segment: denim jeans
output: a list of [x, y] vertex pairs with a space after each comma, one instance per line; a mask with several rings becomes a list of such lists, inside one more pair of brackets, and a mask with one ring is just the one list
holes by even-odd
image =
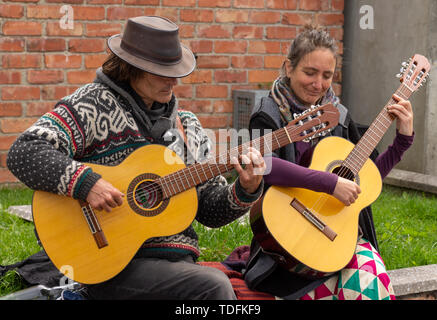
[[195, 264], [191, 255], [179, 261], [170, 261], [165, 259], [155, 258], [134, 258], [126, 267], [123, 271], [113, 278], [100, 284], [91, 285], [87, 286], [87, 294], [90, 299], [108, 300], [119, 299], [127, 299], [132, 300], [136, 299], [201, 300], [229, 300], [236, 299], [232, 286], [228, 278], [224, 273], [217, 269]]

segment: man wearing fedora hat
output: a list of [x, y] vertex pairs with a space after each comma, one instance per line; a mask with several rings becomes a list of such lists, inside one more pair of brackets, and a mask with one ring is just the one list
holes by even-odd
[[[9, 169], [24, 183], [32, 189], [47, 191], [86, 201], [95, 209], [109, 211], [124, 202], [124, 195], [85, 163], [96, 163], [111, 166], [118, 165], [139, 147], [149, 144], [161, 144], [176, 152], [187, 163], [206, 161], [211, 152], [211, 144], [197, 117], [191, 112], [178, 110], [173, 88], [179, 78], [189, 75], [195, 68], [195, 58], [192, 52], [179, 41], [177, 25], [164, 18], [153, 16], [143, 16], [129, 19], [123, 33], [109, 37], [108, 42], [111, 53], [102, 66], [97, 70], [94, 82], [83, 86], [70, 95], [63, 98], [56, 104], [54, 110], [45, 114], [19, 136], [9, 151], [7, 162]], [[141, 247], [134, 258], [121, 273], [107, 281], [87, 287], [89, 297], [96, 299], [236, 299], [229, 280], [220, 270], [195, 264], [199, 254], [197, 234], [191, 226], [179, 234], [148, 239]], [[240, 158], [246, 165], [244, 169], [237, 163], [233, 164], [240, 177], [230, 185], [221, 175], [196, 187], [198, 196], [197, 221], [209, 227], [218, 227], [226, 224], [245, 214], [262, 193], [263, 185], [262, 175], [253, 173], [256, 169], [264, 171], [265, 165], [260, 153], [252, 148]]]

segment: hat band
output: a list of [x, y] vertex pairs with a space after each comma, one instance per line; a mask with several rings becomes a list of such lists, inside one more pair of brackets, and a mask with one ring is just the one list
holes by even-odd
[[174, 65], [180, 62], [182, 58], [182, 53], [180, 49], [177, 56], [168, 56], [153, 52], [149, 50], [144, 50], [147, 48], [142, 48], [140, 51], [138, 48], [131, 45], [121, 39], [120, 47], [124, 50], [130, 54], [135, 56], [141, 59], [147, 60], [154, 63], [164, 65]]

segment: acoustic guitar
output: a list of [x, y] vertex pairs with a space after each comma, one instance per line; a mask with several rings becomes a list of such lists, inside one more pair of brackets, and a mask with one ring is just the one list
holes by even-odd
[[[333, 136], [322, 139], [315, 147], [309, 168], [333, 173], [356, 182], [362, 190], [354, 204], [346, 206], [334, 197], [325, 193], [315, 192], [308, 189], [273, 186], [268, 189], [261, 201], [252, 207], [250, 217], [252, 230], [256, 239], [264, 250], [272, 253], [284, 268], [291, 270], [302, 265], [322, 274], [335, 272], [344, 268], [353, 256], [356, 246], [358, 234], [358, 224], [360, 211], [375, 201], [381, 192], [382, 182], [379, 171], [374, 163], [368, 158], [394, 120], [385, 107], [397, 103], [391, 98], [356, 145], [343, 138]], [[400, 76], [401, 84], [395, 93], [405, 100], [422, 85], [430, 69], [430, 64], [424, 56], [416, 54], [408, 62], [403, 62]]]
[[279, 148], [289, 143], [323, 135], [338, 123], [339, 111], [331, 104], [315, 107], [303, 113], [294, 121], [285, 127], [225, 152], [203, 163], [195, 163], [187, 167], [176, 153], [161, 145], [148, 145], [135, 150], [118, 166], [106, 166], [94, 164], [87, 165], [127, 196], [123, 204], [109, 212], [94, 210], [88, 203], [64, 196], [38, 190], [34, 193], [32, 207], [34, 223], [43, 248], [56, 267], [70, 279], [86, 284], [94, 284], [110, 279], [123, 270], [146, 240], [153, 237], [173, 235], [183, 231], [192, 223], [197, 213], [198, 205], [196, 186], [233, 169], [230, 158], [239, 155], [251, 145], [262, 153]]

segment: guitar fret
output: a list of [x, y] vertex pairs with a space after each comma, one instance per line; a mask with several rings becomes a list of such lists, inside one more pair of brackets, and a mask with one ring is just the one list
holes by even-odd
[[202, 180], [197, 170], [196, 166], [192, 166], [193, 170], [196, 172], [197, 176], [199, 179], [199, 183], [203, 182], [202, 181]]

